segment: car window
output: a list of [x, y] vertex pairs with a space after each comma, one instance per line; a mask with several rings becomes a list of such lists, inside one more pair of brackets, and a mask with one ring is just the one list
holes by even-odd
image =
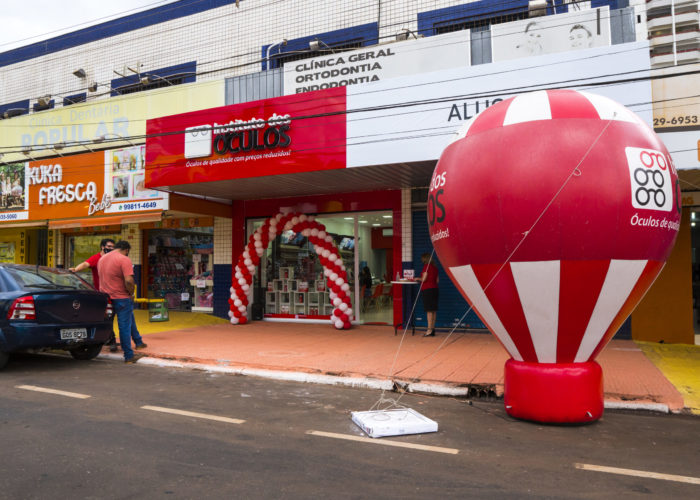
[[89, 290], [93, 288], [90, 285], [76, 276], [70, 273], [55, 269], [41, 268], [36, 268], [22, 269], [15, 268], [6, 270], [13, 277], [19, 286], [26, 289], [66, 289]]

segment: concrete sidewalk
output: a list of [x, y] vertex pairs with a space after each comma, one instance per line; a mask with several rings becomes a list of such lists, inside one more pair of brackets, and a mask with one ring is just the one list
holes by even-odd
[[[385, 326], [358, 326], [346, 331], [338, 331], [326, 325], [270, 322], [258, 322], [234, 327], [224, 320], [206, 315], [190, 313], [173, 314], [170, 322], [150, 323], [143, 311], [137, 311], [137, 323], [148, 344], [142, 364], [181, 366], [282, 379], [391, 389], [393, 380], [409, 391], [470, 397], [487, 396], [500, 397], [503, 393], [503, 371], [508, 355], [491, 334], [455, 333], [447, 339], [447, 333], [438, 333], [436, 337], [424, 338], [418, 335], [394, 336], [394, 328]], [[613, 340], [597, 359], [604, 371], [605, 407], [693, 413], [700, 414], [700, 382], [696, 374], [700, 365], [700, 346], [684, 346], [680, 349], [673, 346], [642, 343], [642, 348], [631, 340]], [[102, 356], [122, 359], [104, 349]], [[665, 367], [676, 371], [670, 377], [661, 370]], [[668, 362], [684, 356], [685, 362]]]

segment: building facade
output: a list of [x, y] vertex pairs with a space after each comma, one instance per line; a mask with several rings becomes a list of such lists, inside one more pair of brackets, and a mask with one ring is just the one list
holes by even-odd
[[[487, 107], [519, 93], [548, 88], [577, 88], [604, 95], [623, 103], [658, 128], [660, 101], [675, 98], [677, 91], [657, 88], [660, 73], [692, 71], [681, 56], [672, 68], [657, 69], [656, 44], [648, 41], [647, 4], [613, 0], [583, 2], [510, 0], [505, 2], [434, 0], [380, 2], [373, 0], [326, 2], [317, 1], [183, 0], [0, 54], [0, 131], [1, 171], [11, 185], [0, 212], [0, 257], [25, 262], [72, 266], [105, 234], [128, 238], [142, 250], [133, 260], [139, 269], [141, 295], [166, 297], [170, 307], [208, 311], [226, 317], [234, 267], [249, 238], [267, 218], [290, 211], [314, 216], [325, 225], [346, 266], [355, 322], [407, 324], [416, 292], [409, 286], [390, 283], [420, 270], [420, 255], [431, 250], [426, 213], [437, 208], [427, 189], [442, 149], [465, 121]], [[330, 292], [323, 287], [323, 268], [305, 236], [286, 230], [265, 250], [255, 276], [249, 316], [286, 321], [328, 321]], [[687, 341], [692, 335], [691, 213], [688, 209], [677, 248], [657, 286], [659, 297], [642, 304], [620, 334], [647, 340]], [[440, 326], [484, 327], [441, 270]], [[662, 312], [668, 299], [684, 313], [668, 317]], [[679, 52], [690, 43], [686, 35], [671, 47]], [[413, 316], [420, 325], [425, 316], [419, 303]], [[678, 169], [687, 167], [671, 147]], [[366, 267], [372, 281], [359, 279]], [[657, 319], [665, 328], [648, 328]]]

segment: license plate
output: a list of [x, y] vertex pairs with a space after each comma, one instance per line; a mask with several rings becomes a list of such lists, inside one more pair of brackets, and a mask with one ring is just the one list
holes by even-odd
[[83, 339], [87, 338], [87, 328], [70, 328], [68, 329], [60, 329], [60, 335], [62, 340]]

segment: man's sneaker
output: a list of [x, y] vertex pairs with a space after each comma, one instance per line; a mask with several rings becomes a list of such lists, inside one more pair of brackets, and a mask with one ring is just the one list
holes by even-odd
[[148, 347], [146, 343], [140, 343], [142, 344], [135, 345], [134, 349], [138, 350], [147, 348]]
[[119, 348], [118, 348], [117, 344], [112, 344], [108, 346], [110, 347], [109, 348], [110, 352], [118, 352]]
[[132, 357], [130, 358], [125, 360], [125, 363], [136, 363], [139, 359], [144, 357], [146, 355], [137, 353]]

